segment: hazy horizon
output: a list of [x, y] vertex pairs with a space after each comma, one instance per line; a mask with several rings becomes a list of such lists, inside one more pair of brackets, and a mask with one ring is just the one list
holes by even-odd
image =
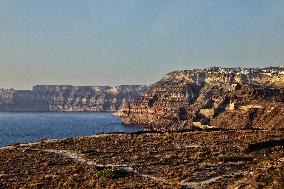
[[134, 84], [140, 85], [151, 84], [161, 79], [164, 74], [172, 71], [214, 66], [227, 67], [254, 67], [279, 66], [284, 64], [284, 1], [280, 0], [240, 0], [236, 1], [220, 0], [130, 0], [111, 0], [107, 1], [101, 0], [53, 0], [45, 1], [29, 0], [25, 1], [17, 0], [0, 1], [0, 88], [30, 89], [35, 85], [57, 85], [92, 86]]

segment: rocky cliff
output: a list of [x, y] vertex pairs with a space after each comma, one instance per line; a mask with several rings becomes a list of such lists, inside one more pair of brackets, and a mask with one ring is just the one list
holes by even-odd
[[122, 104], [133, 101], [138, 98], [147, 90], [147, 86], [133, 85], [124, 85], [112, 87], [108, 86], [86, 86], [56, 85], [37, 85], [39, 86], [34, 86], [32, 90], [24, 90], [2, 89], [0, 91], [0, 111], [112, 111], [110, 112], [117, 111]]
[[262, 129], [284, 129], [284, 81], [283, 68], [270, 68], [261, 69], [221, 68], [210, 68], [171, 72], [163, 77], [160, 81], [150, 86], [148, 91], [138, 100], [123, 106], [119, 111], [123, 118], [125, 124], [139, 123], [145, 125], [146, 129], [153, 130], [179, 130], [197, 128], [211, 128], [242, 129], [251, 129], [255, 128]]

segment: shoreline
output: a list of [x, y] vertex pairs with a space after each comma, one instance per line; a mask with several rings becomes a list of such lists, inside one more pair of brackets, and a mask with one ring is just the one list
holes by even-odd
[[135, 131], [144, 130], [144, 127], [141, 125], [133, 126], [127, 126], [123, 125], [120, 117], [114, 117], [110, 112], [104, 113], [106, 112], [84, 113], [86, 112], [74, 113], [69, 113], [71, 112], [63, 113], [54, 112], [48, 113], [44, 113], [40, 112], [36, 113], [23, 113], [14, 113], [0, 113], [1, 118], [0, 129], [0, 147], [15, 145], [22, 143], [38, 142], [39, 141], [49, 139], [62, 139], [72, 137], [76, 137], [89, 135], [102, 134], [116, 132], [131, 132]]
[[[253, 131], [258, 132], [272, 132], [274, 131], [269, 130], [257, 129], [237, 130], [231, 129], [221, 129], [217, 130], [211, 129], [213, 130], [208, 129], [204, 129], [202, 130], [190, 130], [170, 131], [150, 131], [152, 130], [129, 132], [121, 132], [103, 133], [99, 133], [92, 135], [87, 135], [75, 137], [70, 137], [55, 139], [57, 138], [51, 138], [47, 139], [37, 140], [31, 142], [23, 143], [16, 143], [4, 146], [0, 146], [0, 149], [5, 148], [10, 148], [19, 146], [23, 147], [24, 146], [29, 146], [42, 143], [51, 142], [59, 142], [64, 140], [73, 139], [79, 139], [90, 138], [106, 136], [110, 136], [127, 135], [135, 135], [154, 134], [166, 134], [185, 133], [191, 133], [191, 134], [203, 132], [205, 133], [224, 132], [236, 132], [240, 131], [244, 133], [248, 132], [249, 133]], [[284, 135], [284, 130], [276, 130], [275, 132], [283, 132]], [[124, 125], [127, 127], [131, 127], [131, 125]]]

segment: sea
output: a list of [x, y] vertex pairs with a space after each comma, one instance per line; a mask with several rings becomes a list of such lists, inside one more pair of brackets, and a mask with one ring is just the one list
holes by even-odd
[[101, 133], [106, 133], [125, 132], [130, 133], [132, 132], [143, 131], [143, 127], [140, 125], [125, 126], [123, 125], [120, 117], [113, 116], [111, 113], [76, 112], [64, 112], [56, 113], [58, 112], [38, 113], [8, 113], [4, 112], [0, 114], [0, 146], [5, 146], [20, 143], [26, 143], [38, 141], [45, 139], [60, 139], [72, 137], [87, 136], [93, 135]]

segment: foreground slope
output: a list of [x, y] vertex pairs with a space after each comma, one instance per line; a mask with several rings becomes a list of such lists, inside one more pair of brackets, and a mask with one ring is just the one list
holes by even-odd
[[43, 141], [35, 144], [17, 145], [0, 149], [0, 188], [103, 188], [280, 188], [284, 187], [284, 131], [215, 131], [213, 132], [177, 132], [153, 133], [112, 134], [53, 141]]

